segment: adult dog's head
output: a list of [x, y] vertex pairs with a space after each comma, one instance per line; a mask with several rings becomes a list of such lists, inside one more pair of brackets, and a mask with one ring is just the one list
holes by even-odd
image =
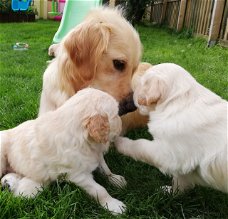
[[91, 86], [111, 94], [118, 102], [128, 95], [131, 90], [131, 78], [139, 63], [141, 55], [141, 45], [139, 37], [134, 28], [124, 18], [119, 10], [107, 8], [98, 8], [92, 10], [81, 24], [77, 25], [63, 40], [57, 58], [60, 60], [59, 65], [62, 88], [63, 89], [72, 95], [76, 92], [84, 87]]

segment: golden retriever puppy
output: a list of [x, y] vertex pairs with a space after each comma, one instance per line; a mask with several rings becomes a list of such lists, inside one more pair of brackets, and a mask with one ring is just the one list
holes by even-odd
[[228, 193], [228, 161], [227, 138], [227, 102], [206, 88], [201, 85], [185, 70], [181, 67], [174, 64], [166, 63], [151, 67], [142, 77], [140, 83], [136, 88], [134, 94], [134, 100], [140, 112], [149, 116], [150, 120], [148, 124], [149, 132], [153, 135], [154, 140], [139, 139], [135, 141], [125, 138], [118, 137], [115, 144], [118, 151], [135, 159], [143, 161], [156, 167], [162, 172], [173, 176], [173, 191], [177, 190], [182, 191], [197, 184], [210, 187]]
[[120, 201], [111, 197], [106, 190], [106, 189], [94, 181], [92, 173], [99, 165], [100, 163], [104, 162], [103, 153], [108, 150], [110, 141], [121, 132], [121, 120], [118, 114], [118, 104], [116, 100], [106, 93], [89, 87], [78, 92], [64, 104], [55, 111], [52, 111], [42, 115], [35, 120], [28, 121], [15, 128], [1, 132], [1, 148], [0, 152], [1, 162], [0, 177], [6, 173], [9, 166], [11, 169], [11, 173], [6, 174], [1, 180], [2, 185], [8, 185], [13, 194], [31, 197], [35, 196], [44, 186], [55, 180], [62, 174], [66, 174], [66, 179], [76, 184], [97, 200], [102, 206], [115, 214], [124, 212], [125, 205]]

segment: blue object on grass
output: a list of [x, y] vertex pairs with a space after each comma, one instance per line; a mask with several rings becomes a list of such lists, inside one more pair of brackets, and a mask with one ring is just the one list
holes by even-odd
[[12, 10], [15, 11], [26, 11], [28, 8], [30, 4], [31, 0], [12, 0]]

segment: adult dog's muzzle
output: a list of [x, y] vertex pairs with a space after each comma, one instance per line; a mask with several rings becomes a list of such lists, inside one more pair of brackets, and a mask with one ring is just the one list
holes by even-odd
[[133, 98], [133, 92], [129, 94], [129, 95], [119, 102], [119, 116], [121, 116], [130, 112], [132, 112], [136, 110], [137, 109], [134, 103]]

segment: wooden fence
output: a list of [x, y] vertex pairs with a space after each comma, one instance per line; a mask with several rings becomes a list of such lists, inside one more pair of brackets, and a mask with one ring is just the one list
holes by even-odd
[[151, 22], [151, 23], [158, 24], [164, 24], [171, 28], [176, 28], [178, 19], [179, 9], [181, 0], [159, 0], [157, 1], [152, 1], [150, 6], [148, 7], [146, 11], [145, 18]]
[[225, 3], [225, 9], [224, 9], [222, 21], [220, 31], [219, 38], [220, 36], [220, 41], [223, 43], [227, 43], [228, 41], [228, 0]]
[[212, 45], [219, 41], [224, 44], [228, 46], [228, 0], [159, 0], [157, 1], [152, 1], [150, 6], [146, 9], [146, 19], [153, 23], [164, 24], [171, 28], [176, 29], [178, 32], [184, 28], [192, 31], [194, 34], [199, 35], [208, 36], [208, 45]]
[[213, 1], [209, 0], [190, 0], [192, 1], [187, 1], [185, 18], [184, 21], [184, 28], [191, 29], [192, 29], [193, 32], [199, 35], [209, 35], [209, 31], [211, 18], [212, 15]]

